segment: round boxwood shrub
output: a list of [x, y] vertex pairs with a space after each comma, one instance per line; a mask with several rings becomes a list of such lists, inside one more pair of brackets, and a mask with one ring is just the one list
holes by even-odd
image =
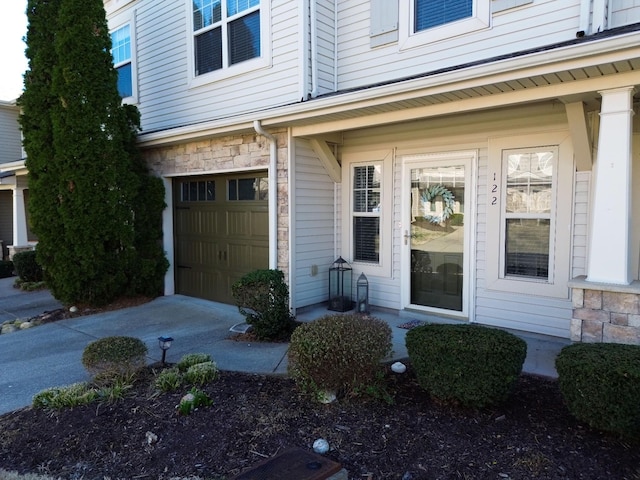
[[83, 352], [82, 359], [82, 363], [89, 372], [94, 375], [103, 375], [111, 373], [124, 375], [133, 373], [146, 365], [145, 357], [147, 353], [147, 347], [140, 339], [132, 337], [122, 336], [113, 336], [100, 339], [90, 343]]
[[322, 317], [313, 322], [301, 325], [293, 332], [288, 353], [288, 373], [302, 390], [315, 395], [321, 395], [327, 390], [341, 396], [353, 393], [358, 389], [372, 384], [382, 367], [380, 362], [391, 352], [391, 329], [384, 321], [368, 316], [353, 314], [340, 315], [336, 314]]
[[640, 439], [640, 346], [605, 343], [588, 344], [578, 343], [563, 348], [556, 360], [559, 387], [570, 413], [578, 419], [597, 429], [615, 433], [630, 439]]
[[526, 342], [512, 334], [501, 330], [474, 325], [429, 324], [412, 328], [406, 335], [406, 346], [419, 383], [432, 397], [440, 401], [457, 404], [467, 407], [480, 408], [504, 401], [510, 394], [521, 372], [526, 355]]
[[21, 281], [26, 282], [42, 282], [44, 277], [42, 268], [38, 263], [36, 259], [36, 250], [29, 250], [27, 251], [19, 252], [13, 255], [13, 262], [15, 270]]
[[205, 353], [190, 353], [182, 356], [178, 363], [174, 366], [181, 372], [185, 372], [192, 366], [199, 364], [213, 361], [210, 355]]

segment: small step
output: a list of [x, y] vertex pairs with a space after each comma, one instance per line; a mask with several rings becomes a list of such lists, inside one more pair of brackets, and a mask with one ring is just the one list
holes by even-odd
[[347, 480], [348, 476], [346, 470], [340, 464], [318, 454], [299, 448], [290, 448], [271, 458], [262, 461], [232, 479], [235, 480]]

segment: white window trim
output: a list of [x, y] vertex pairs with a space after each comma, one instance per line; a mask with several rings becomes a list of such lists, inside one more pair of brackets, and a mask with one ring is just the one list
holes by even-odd
[[473, 0], [473, 11], [471, 17], [435, 27], [418, 32], [413, 32], [415, 1], [411, 0], [400, 1], [399, 18], [399, 44], [401, 50], [418, 47], [474, 32], [491, 27], [491, 0]]
[[[130, 11], [125, 12], [109, 22], [109, 34], [110, 34], [127, 25], [130, 25], [131, 70], [132, 92], [131, 96], [122, 98], [122, 102], [126, 104], [138, 104], [138, 87], [137, 64], [137, 47], [136, 40], [135, 17], [135, 9], [128, 10]], [[114, 68], [125, 63], [125, 62], [119, 64], [114, 64]]]
[[[264, 68], [270, 68], [272, 59], [271, 48], [271, 0], [261, 0], [258, 8], [260, 12], [260, 29], [261, 55], [253, 59], [247, 60], [234, 65], [200, 75], [195, 76], [195, 58], [193, 20], [193, 4], [191, 0], [186, 0], [187, 10], [187, 44], [188, 60], [187, 64], [189, 83], [189, 88], [195, 88], [218, 81], [241, 75]], [[223, 46], [227, 42], [223, 40]]]
[[[393, 206], [393, 183], [392, 179], [393, 161], [393, 151], [384, 150], [370, 152], [344, 153], [343, 158], [342, 209], [342, 229], [344, 233], [342, 237], [342, 255], [352, 266], [356, 270], [368, 276], [390, 278], [392, 274], [392, 259], [393, 230], [392, 226]], [[360, 262], [354, 261], [353, 240], [353, 171], [355, 166], [375, 165], [381, 163], [382, 169], [381, 197], [379, 262], [375, 264], [368, 262]]]
[[[563, 131], [510, 137], [494, 138], [489, 140], [487, 180], [486, 231], [485, 253], [486, 257], [486, 288], [492, 290], [538, 296], [552, 297], [566, 299], [569, 293], [567, 285], [570, 275], [571, 221], [573, 190], [573, 149], [569, 133]], [[505, 172], [503, 166], [503, 151], [543, 147], [546, 146], [558, 146], [557, 168], [554, 180], [554, 193], [551, 223], [550, 267], [548, 280], [529, 277], [507, 276], [503, 275], [504, 257], [504, 230]]]

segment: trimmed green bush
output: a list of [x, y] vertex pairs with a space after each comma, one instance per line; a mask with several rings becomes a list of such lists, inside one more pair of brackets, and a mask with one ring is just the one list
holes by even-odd
[[232, 285], [232, 293], [241, 314], [246, 317], [246, 322], [251, 325], [255, 334], [259, 339], [268, 340], [273, 340], [287, 337], [294, 329], [296, 325], [289, 308], [289, 294], [288, 287], [284, 280], [284, 273], [279, 270], [256, 270], [246, 275]]
[[120, 374], [124, 375], [134, 373], [146, 364], [145, 357], [147, 353], [147, 347], [141, 340], [133, 337], [120, 336], [104, 337], [91, 343], [83, 350], [82, 363], [89, 372], [94, 375], [104, 375], [110, 372], [114, 374]]
[[512, 334], [501, 330], [474, 325], [429, 324], [413, 328], [406, 334], [406, 346], [419, 383], [432, 397], [444, 402], [459, 404], [466, 407], [480, 408], [504, 401], [509, 395], [520, 374], [526, 355], [526, 342]]
[[13, 262], [10, 261], [0, 260], [0, 278], [7, 278], [13, 276], [14, 267]]
[[98, 396], [98, 391], [86, 382], [81, 382], [65, 386], [46, 389], [36, 394], [33, 398], [33, 404], [34, 408], [41, 408], [56, 409], [69, 408], [88, 404], [94, 401]]
[[13, 257], [13, 262], [17, 274], [23, 282], [40, 282], [44, 279], [43, 271], [36, 259], [36, 251], [33, 250], [16, 253]]
[[181, 372], [186, 372], [190, 367], [198, 364], [212, 361], [211, 355], [204, 353], [190, 353], [183, 356], [175, 366]]
[[207, 362], [199, 363], [189, 367], [184, 374], [184, 381], [189, 384], [202, 386], [216, 379], [219, 372], [217, 366], [214, 362], [211, 361]]
[[319, 396], [325, 391], [331, 391], [340, 396], [352, 394], [364, 390], [375, 383], [376, 377], [382, 367], [380, 362], [391, 352], [391, 328], [383, 321], [372, 317], [355, 314], [339, 315], [335, 314], [322, 317], [315, 321], [301, 325], [292, 333], [288, 357], [288, 373], [303, 391]]
[[588, 344], [578, 343], [563, 348], [556, 360], [559, 386], [565, 402], [572, 415], [594, 428], [615, 433], [630, 439], [640, 440], [640, 346], [605, 343]]
[[187, 395], [182, 398], [178, 406], [178, 410], [180, 414], [184, 415], [188, 415], [198, 408], [202, 406], [209, 406], [213, 404], [213, 400], [203, 391], [195, 388], [192, 388]]
[[157, 375], [154, 382], [155, 388], [163, 392], [171, 392], [175, 391], [182, 386], [183, 378], [181, 374], [177, 368], [171, 368], [162, 371]]

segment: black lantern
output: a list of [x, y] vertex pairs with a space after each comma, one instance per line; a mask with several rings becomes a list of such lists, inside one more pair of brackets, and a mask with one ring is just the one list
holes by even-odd
[[352, 297], [352, 269], [348, 263], [340, 256], [333, 264], [329, 270], [329, 310], [343, 312], [351, 310], [353, 306]]
[[369, 284], [367, 278], [362, 272], [357, 281], [357, 285], [356, 290], [357, 290], [356, 299], [356, 312], [363, 314], [369, 314], [369, 301], [368, 297], [369, 293]]
[[159, 347], [162, 351], [162, 365], [165, 365], [166, 353], [166, 351], [170, 348], [173, 341], [173, 338], [164, 336], [159, 336], [158, 339], [159, 343]]

